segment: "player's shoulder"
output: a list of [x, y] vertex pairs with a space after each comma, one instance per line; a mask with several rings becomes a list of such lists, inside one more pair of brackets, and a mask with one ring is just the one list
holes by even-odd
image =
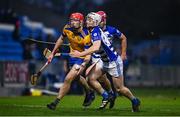
[[100, 31], [102, 29], [98, 26], [95, 26], [94, 29], [96, 31]]
[[63, 29], [63, 31], [69, 30], [72, 31], [72, 29], [70, 25], [68, 24], [66, 24]]
[[113, 26], [107, 25], [106, 28], [106, 30], [112, 31], [117, 30], [119, 30]]
[[63, 29], [70, 28], [70, 25], [68, 23], [64, 25]]
[[68, 33], [73, 31], [72, 30], [72, 29], [69, 24], [66, 24], [63, 28], [62, 32], [64, 32], [62, 34], [64, 37], [67, 36]]
[[92, 33], [97, 33], [101, 32], [101, 30], [99, 26], [95, 26], [93, 29]]
[[113, 34], [116, 34], [119, 33], [117, 34], [121, 33], [120, 30], [115, 27], [107, 25], [106, 27], [106, 31], [107, 31]]

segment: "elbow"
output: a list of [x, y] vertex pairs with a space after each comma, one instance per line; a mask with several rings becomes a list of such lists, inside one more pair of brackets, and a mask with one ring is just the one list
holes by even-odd
[[127, 39], [124, 35], [122, 38], [123, 41], [127, 41]]
[[127, 39], [127, 38], [123, 33], [120, 38], [121, 39], [126, 41]]

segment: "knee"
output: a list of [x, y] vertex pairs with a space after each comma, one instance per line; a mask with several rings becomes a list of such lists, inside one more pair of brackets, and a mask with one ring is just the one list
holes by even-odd
[[124, 87], [122, 85], [121, 87], [117, 87], [115, 88], [117, 92], [124, 92]]
[[64, 83], [70, 84], [72, 81], [73, 80], [69, 77], [66, 77], [64, 81]]
[[100, 78], [97, 80], [101, 83], [105, 82], [106, 81], [102, 78]]
[[88, 83], [92, 84], [93, 83], [97, 80], [94, 78], [88, 78]]
[[124, 86], [120, 87], [118, 87], [117, 86], [116, 91], [121, 93], [124, 94], [128, 92], [128, 88], [127, 88]]

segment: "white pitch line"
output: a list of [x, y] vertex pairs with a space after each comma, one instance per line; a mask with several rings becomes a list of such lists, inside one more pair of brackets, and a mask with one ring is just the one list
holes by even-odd
[[24, 107], [37, 108], [43, 108], [47, 106], [37, 105], [23, 105], [13, 104], [11, 105], [2, 105], [5, 106], [13, 106], [20, 107]]

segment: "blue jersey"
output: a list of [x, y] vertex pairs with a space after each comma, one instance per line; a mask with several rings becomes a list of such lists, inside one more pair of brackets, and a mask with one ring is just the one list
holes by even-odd
[[110, 42], [112, 43], [112, 42], [114, 38], [118, 38], [121, 37], [122, 33], [117, 29], [114, 27], [110, 26], [106, 26], [105, 30], [103, 30], [104, 33]]
[[105, 35], [103, 31], [97, 26], [96, 26], [91, 33], [91, 38], [92, 42], [99, 40], [101, 41], [101, 45], [100, 50], [95, 53], [94, 52], [92, 56], [95, 58], [101, 58], [103, 62], [109, 62], [117, 60], [118, 55], [111, 43], [108, 38], [107, 35]]

